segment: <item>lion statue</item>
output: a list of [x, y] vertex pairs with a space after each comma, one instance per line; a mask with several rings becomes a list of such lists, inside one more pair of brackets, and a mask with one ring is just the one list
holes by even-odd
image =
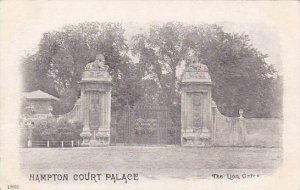
[[93, 62], [87, 64], [85, 68], [85, 70], [94, 70], [105, 69], [108, 67], [105, 64], [105, 57], [101, 54], [100, 54], [96, 56], [96, 60]]

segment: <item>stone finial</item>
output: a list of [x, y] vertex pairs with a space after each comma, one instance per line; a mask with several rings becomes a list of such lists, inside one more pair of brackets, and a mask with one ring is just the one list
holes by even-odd
[[244, 118], [243, 113], [244, 113], [243, 109], [239, 109], [239, 118]]

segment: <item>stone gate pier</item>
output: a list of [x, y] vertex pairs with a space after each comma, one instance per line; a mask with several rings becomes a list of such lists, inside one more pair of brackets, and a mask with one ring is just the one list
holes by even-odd
[[213, 102], [211, 98], [211, 89], [212, 84], [208, 69], [206, 65], [200, 63], [197, 58], [193, 58], [193, 59], [189, 67], [186, 68], [183, 72], [180, 85], [181, 85], [181, 146], [210, 146], [212, 143], [213, 120], [212, 111]]
[[108, 72], [108, 66], [103, 64], [105, 60], [103, 55], [98, 55], [95, 61], [87, 64], [83, 73], [82, 80], [80, 83], [81, 87], [81, 103], [82, 119], [84, 127], [82, 132], [80, 135], [83, 139], [82, 146], [106, 146], [110, 144], [110, 133], [111, 111], [111, 81], [112, 79]]

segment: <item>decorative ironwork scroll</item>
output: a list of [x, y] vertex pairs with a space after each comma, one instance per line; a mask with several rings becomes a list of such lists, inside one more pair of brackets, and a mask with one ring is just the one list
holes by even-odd
[[[138, 105], [130, 109], [129, 107], [123, 112], [118, 112], [112, 113], [112, 121], [113, 119], [112, 128], [112, 144], [120, 144], [137, 145], [172, 144], [180, 144], [180, 123], [174, 123], [170, 117], [168, 111], [165, 107], [155, 106], [148, 106]], [[120, 116], [122, 119], [117, 120]]]

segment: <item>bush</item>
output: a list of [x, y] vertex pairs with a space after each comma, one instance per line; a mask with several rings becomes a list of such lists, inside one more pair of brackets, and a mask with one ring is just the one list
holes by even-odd
[[58, 121], [54, 119], [48, 119], [36, 123], [34, 128], [33, 131], [33, 136], [32, 136], [34, 141], [48, 141], [46, 140], [55, 141], [67, 141], [76, 140], [80, 139], [80, 134], [82, 131], [83, 125], [79, 122], [70, 122], [64, 119]]
[[67, 121], [68, 120], [61, 120], [58, 122], [57, 129], [57, 139], [61, 141], [63, 140], [67, 140], [67, 141], [80, 139], [80, 134], [82, 131], [83, 126], [80, 122], [76, 122], [72, 123]]

